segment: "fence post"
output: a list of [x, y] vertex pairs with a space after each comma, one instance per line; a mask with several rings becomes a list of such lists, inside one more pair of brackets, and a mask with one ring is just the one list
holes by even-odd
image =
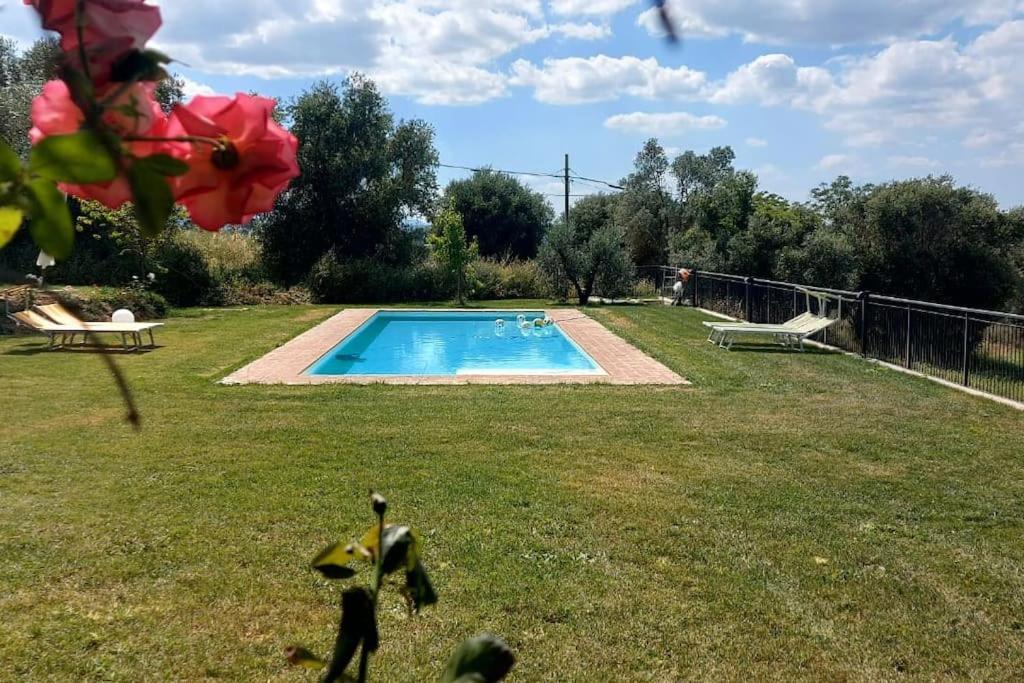
[[745, 285], [744, 296], [744, 319], [748, 322], [753, 322], [751, 315], [751, 288], [754, 278], [748, 276], [744, 281]]
[[693, 285], [692, 298], [692, 302], [693, 308], [698, 308], [699, 303], [698, 292], [698, 278], [699, 272], [696, 268], [691, 271], [691, 278]]
[[970, 322], [969, 313], [965, 312], [964, 317], [963, 352], [963, 386], [969, 386], [970, 380], [970, 369], [969, 328]]
[[859, 332], [861, 348], [861, 355], [866, 358], [868, 356], [867, 335], [868, 330], [867, 323], [867, 309], [869, 305], [870, 295], [869, 291], [861, 291], [858, 298], [860, 299], [861, 303], [859, 326]]
[[911, 347], [912, 321], [912, 308], [909, 304], [907, 307], [906, 326], [906, 340], [905, 367], [910, 370], [912, 366]]

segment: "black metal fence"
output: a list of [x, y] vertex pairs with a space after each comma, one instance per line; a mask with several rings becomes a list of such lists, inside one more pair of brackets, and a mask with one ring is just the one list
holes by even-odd
[[[807, 296], [804, 290], [827, 294], [825, 314], [837, 320], [836, 324], [818, 334], [815, 341], [1019, 402], [1024, 401], [1024, 316], [1001, 312], [958, 307], [860, 292], [815, 287], [719, 273], [692, 270], [683, 292], [683, 303], [756, 323], [782, 323], [806, 311], [809, 305], [813, 313], [819, 313], [819, 299]], [[662, 296], [671, 299], [678, 269], [667, 267], [645, 270], [642, 276], [654, 280]]]

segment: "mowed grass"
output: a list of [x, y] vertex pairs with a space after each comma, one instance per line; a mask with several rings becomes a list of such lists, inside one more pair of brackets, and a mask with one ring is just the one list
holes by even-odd
[[0, 338], [0, 663], [0, 679], [65, 680], [315, 680], [315, 675], [286, 667], [281, 652], [295, 641], [327, 654], [336, 626], [339, 585], [319, 578], [308, 562], [327, 542], [357, 537], [371, 522], [366, 493], [371, 486], [388, 495], [393, 519], [418, 528], [441, 603], [410, 619], [394, 592], [381, 605], [382, 648], [371, 664], [377, 681], [435, 681], [453, 647], [466, 636], [485, 630], [502, 635], [519, 656], [512, 680], [832, 679], [1021, 679], [1024, 670], [1024, 414], [839, 354], [717, 350], [705, 342], [697, 311], [651, 307], [594, 309], [590, 314], [694, 382], [682, 388], [588, 386], [486, 387], [222, 387], [215, 381], [335, 312], [322, 307], [192, 310], [170, 320], [156, 352], [119, 358], [140, 402], [145, 427], [133, 433], [101, 362], [92, 354], [42, 352], [40, 339]]

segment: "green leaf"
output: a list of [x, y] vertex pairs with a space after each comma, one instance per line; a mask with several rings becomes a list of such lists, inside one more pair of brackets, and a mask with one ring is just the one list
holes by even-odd
[[463, 641], [452, 655], [441, 678], [442, 683], [467, 683], [471, 681], [483, 683], [495, 683], [505, 678], [511, 670], [515, 661], [513, 653], [500, 638], [489, 634], [481, 634]]
[[0, 207], [0, 249], [10, 242], [21, 226], [24, 215], [22, 210], [17, 207]]
[[17, 180], [21, 172], [21, 163], [16, 153], [7, 144], [1, 137], [0, 140], [0, 182], [13, 182]]
[[340, 680], [360, 645], [368, 652], [375, 652], [379, 646], [379, 637], [372, 599], [366, 588], [359, 587], [346, 590], [342, 595], [342, 611], [337, 638], [329, 669], [323, 679], [324, 683], [331, 683]]
[[25, 196], [30, 208], [31, 218], [29, 229], [33, 239], [40, 248], [58, 260], [66, 258], [72, 252], [74, 241], [74, 231], [70, 214], [64, 196], [52, 181], [38, 179], [28, 182], [25, 188]]
[[171, 58], [165, 54], [153, 49], [130, 51], [112, 65], [111, 72], [111, 79], [118, 82], [139, 81], [158, 81], [168, 76], [162, 65], [172, 62]]
[[289, 663], [303, 668], [317, 670], [322, 669], [326, 666], [325, 662], [314, 655], [307, 649], [301, 646], [294, 645], [286, 648], [285, 655]]
[[415, 566], [406, 572], [406, 592], [414, 612], [418, 612], [421, 607], [438, 603], [438, 597], [422, 564], [417, 560]]
[[[413, 570], [419, 558], [419, 544], [417, 536], [408, 526], [389, 525], [384, 528], [383, 569], [384, 574], [390, 574], [400, 569]], [[366, 532], [361, 542], [363, 546], [373, 554], [375, 559], [379, 543], [379, 526], [374, 526]]]
[[188, 172], [190, 166], [185, 162], [166, 154], [155, 154], [138, 160], [137, 159], [136, 164], [144, 164], [152, 170], [157, 173], [164, 176], [181, 176]]
[[73, 134], [48, 136], [32, 147], [29, 157], [29, 166], [32, 173], [51, 180], [79, 184], [89, 184], [109, 182], [115, 179], [117, 171], [114, 161], [97, 134], [86, 129]]
[[167, 220], [173, 210], [174, 200], [172, 192], [165, 178], [147, 165], [136, 163], [128, 170], [128, 177], [132, 192], [136, 216], [142, 233], [148, 237], [155, 237], [165, 228]]
[[349, 562], [359, 559], [367, 559], [367, 556], [360, 552], [360, 548], [354, 544], [343, 544], [339, 542], [327, 547], [316, 556], [312, 562], [313, 568], [321, 572], [328, 579], [342, 579], [351, 577], [355, 574], [355, 570], [346, 566]]

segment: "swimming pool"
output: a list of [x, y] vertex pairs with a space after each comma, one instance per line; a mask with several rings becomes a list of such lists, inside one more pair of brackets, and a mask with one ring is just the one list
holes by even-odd
[[534, 327], [533, 320], [545, 318], [542, 311], [463, 312], [379, 311], [307, 369], [305, 374], [317, 376], [448, 376], [471, 375], [548, 375], [552, 374], [593, 375], [605, 374], [598, 364], [556, 325]]

